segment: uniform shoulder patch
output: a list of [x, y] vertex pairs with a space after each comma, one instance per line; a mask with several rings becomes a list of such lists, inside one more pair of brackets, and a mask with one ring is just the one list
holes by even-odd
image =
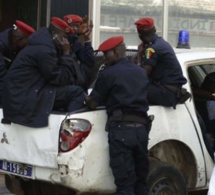
[[153, 53], [155, 53], [155, 50], [152, 48], [147, 48], [145, 51], [145, 55], [146, 59], [150, 59], [151, 58]]

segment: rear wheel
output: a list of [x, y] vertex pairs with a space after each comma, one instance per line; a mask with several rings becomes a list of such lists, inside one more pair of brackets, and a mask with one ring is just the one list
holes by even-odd
[[148, 177], [149, 195], [187, 195], [187, 191], [186, 184], [183, 177], [179, 171], [174, 167], [171, 165], [167, 163], [161, 162], [152, 162], [150, 165], [150, 172]]

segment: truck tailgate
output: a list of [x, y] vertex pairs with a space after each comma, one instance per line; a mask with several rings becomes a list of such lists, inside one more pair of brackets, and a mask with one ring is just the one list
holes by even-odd
[[[16, 162], [38, 166], [45, 167], [53, 168], [57, 168], [57, 162], [59, 135], [59, 131], [62, 120], [66, 117], [64, 115], [51, 114], [49, 118], [49, 126], [42, 128], [32, 128], [12, 123], [10, 124], [0, 124], [0, 159], [9, 161]], [[0, 118], [2, 118], [2, 110], [0, 110]]]

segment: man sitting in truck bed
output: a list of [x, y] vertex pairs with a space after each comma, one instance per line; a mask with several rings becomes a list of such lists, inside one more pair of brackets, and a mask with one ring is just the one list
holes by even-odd
[[68, 39], [71, 45], [72, 49], [71, 56], [72, 54], [73, 58], [76, 62], [75, 66], [76, 73], [73, 77], [71, 83], [80, 86], [87, 92], [88, 89], [93, 79], [93, 75], [92, 73], [94, 69], [95, 63], [94, 51], [92, 46], [91, 44], [90, 35], [92, 31], [93, 26], [92, 19], [88, 25], [88, 17], [81, 18], [80, 16], [71, 14], [64, 16], [64, 18], [65, 22], [71, 27], [73, 28], [75, 33], [71, 35], [69, 35]]
[[3, 79], [7, 72], [10, 67], [11, 64], [18, 52], [25, 47], [28, 43], [28, 38], [35, 30], [30, 26], [21, 21], [17, 20], [16, 21], [12, 28], [5, 29], [4, 31], [0, 33], [0, 104], [2, 104], [2, 97], [3, 83]]
[[174, 107], [175, 109], [177, 103], [182, 103], [188, 99], [190, 95], [184, 88], [182, 91], [182, 86], [187, 82], [186, 78], [183, 76], [181, 67], [173, 50], [169, 43], [165, 41], [162, 37], [159, 37], [156, 33], [156, 29], [154, 25], [154, 20], [151, 18], [142, 18], [135, 22], [137, 29], [140, 40], [141, 39], [142, 43], [138, 46], [137, 63], [139, 65], [145, 69], [148, 75], [150, 81], [149, 86], [147, 92], [147, 98], [150, 104], [160, 105], [168, 107]]
[[53, 17], [49, 28], [42, 28], [33, 34], [29, 40], [29, 45], [24, 48], [18, 55], [12, 64], [10, 69], [5, 78], [4, 86], [3, 107], [3, 113], [5, 118], [15, 123], [32, 127], [43, 127], [48, 125], [48, 117], [53, 108], [64, 108], [68, 111], [73, 111], [82, 108], [84, 103], [84, 96], [83, 91], [80, 87], [69, 85], [71, 77], [73, 73], [73, 63], [74, 61], [70, 54], [70, 44], [67, 38], [69, 34], [73, 33], [73, 29], [67, 25], [67, 23], [59, 18]]

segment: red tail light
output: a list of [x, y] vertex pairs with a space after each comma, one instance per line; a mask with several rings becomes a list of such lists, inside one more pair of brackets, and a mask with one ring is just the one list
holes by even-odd
[[66, 119], [62, 124], [60, 132], [59, 149], [61, 152], [65, 152], [69, 151], [73, 149], [81, 143], [82, 143], [84, 139], [88, 136], [91, 130], [91, 124], [89, 121], [82, 119]]

